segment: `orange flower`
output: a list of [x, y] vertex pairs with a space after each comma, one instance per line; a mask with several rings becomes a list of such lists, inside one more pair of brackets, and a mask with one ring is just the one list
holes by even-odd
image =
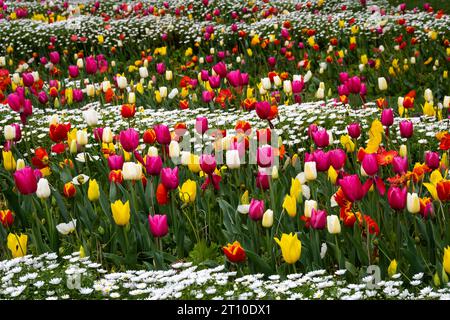
[[184, 110], [189, 108], [189, 101], [187, 100], [180, 100], [179, 104], [180, 108], [180, 109]]
[[236, 132], [241, 132], [250, 134], [251, 132], [251, 126], [249, 122], [242, 120], [238, 120], [235, 127]]
[[156, 198], [159, 205], [163, 205], [167, 204], [169, 199], [167, 190], [162, 183], [159, 183], [157, 187], [156, 194]]
[[63, 193], [65, 197], [70, 198], [74, 197], [76, 193], [76, 189], [73, 183], [71, 182], [69, 182], [64, 185]]
[[228, 244], [228, 245], [223, 247], [223, 251], [226, 256], [230, 262], [237, 263], [245, 261], [246, 257], [246, 254], [240, 243], [236, 240], [233, 244], [229, 243]]
[[156, 134], [154, 130], [155, 129], [150, 128], [145, 131], [143, 135], [143, 139], [144, 143], [148, 144], [152, 144], [155, 143], [156, 139]]
[[14, 215], [12, 211], [10, 210], [0, 210], [0, 221], [3, 225], [5, 228], [9, 227], [13, 224], [14, 220]]
[[384, 151], [378, 154], [377, 157], [377, 161], [379, 165], [385, 166], [390, 164], [393, 162], [393, 158], [398, 155], [398, 152], [394, 150], [389, 150], [391, 151]]
[[253, 110], [255, 108], [256, 100], [255, 98], [247, 98], [242, 102], [242, 106], [247, 110]]
[[404, 98], [403, 103], [403, 107], [408, 108], [406, 109], [415, 107], [414, 106], [414, 101], [416, 94], [415, 90], [411, 90]]
[[445, 151], [450, 149], [450, 133], [446, 132], [448, 133], [446, 133], [440, 137], [440, 144], [439, 146], [440, 150], [444, 150]]
[[106, 92], [105, 93], [105, 101], [108, 103], [112, 102], [112, 101], [114, 97], [114, 92], [112, 88], [108, 88]]
[[415, 182], [417, 183], [418, 181], [422, 180], [425, 174], [425, 173], [433, 171], [424, 163], [425, 164], [416, 163], [411, 174], [414, 181]]
[[437, 183], [436, 187], [437, 193], [439, 200], [443, 202], [448, 201], [450, 201], [450, 180], [441, 180], [441, 181]]
[[109, 174], [109, 181], [112, 182], [120, 184], [122, 183], [123, 179], [122, 171], [120, 170], [111, 170]]
[[379, 97], [381, 98], [376, 99], [376, 103], [378, 107], [378, 108], [382, 109], [388, 106], [388, 104], [385, 98]]

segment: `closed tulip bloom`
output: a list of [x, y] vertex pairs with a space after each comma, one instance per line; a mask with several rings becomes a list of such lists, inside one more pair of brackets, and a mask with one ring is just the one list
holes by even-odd
[[323, 152], [323, 151], [319, 149], [314, 151], [313, 156], [314, 160], [316, 164], [317, 171], [322, 172], [327, 172], [330, 166], [330, 154], [327, 152]]
[[173, 140], [173, 141], [170, 142], [169, 147], [169, 157], [172, 158], [178, 158], [180, 155], [180, 146], [178, 142]]
[[11, 141], [15, 139], [16, 135], [16, 130], [14, 126], [10, 125], [6, 125], [4, 128], [4, 134], [5, 140]]
[[312, 208], [311, 213], [311, 217], [310, 224], [313, 229], [323, 229], [326, 227], [327, 221], [327, 215], [325, 210], [317, 210], [314, 208]]
[[139, 134], [135, 129], [131, 128], [129, 128], [129, 129], [121, 131], [119, 137], [120, 142], [124, 150], [128, 152], [132, 152], [138, 147], [139, 143]]
[[406, 187], [402, 188], [396, 187], [391, 186], [389, 189], [387, 194], [388, 198], [388, 202], [391, 208], [395, 210], [402, 210], [406, 207], [407, 199], [407, 189]]
[[246, 255], [245, 251], [241, 245], [237, 240], [233, 244], [229, 243], [225, 246], [222, 249], [225, 255], [229, 261], [233, 263], [237, 263], [244, 262], [246, 259]]
[[359, 175], [353, 174], [355, 175], [349, 175], [339, 180], [339, 184], [341, 187], [343, 191], [346, 198], [352, 202], [355, 202], [360, 200], [364, 197], [368, 190], [370, 186], [366, 183], [363, 185], [360, 180], [358, 176]]
[[263, 215], [262, 222], [262, 226], [266, 228], [269, 228], [273, 226], [273, 222], [274, 220], [273, 216], [273, 212], [271, 209], [267, 209], [264, 213]]
[[402, 120], [399, 125], [401, 137], [406, 138], [410, 138], [413, 134], [413, 124], [411, 121], [407, 120]]
[[312, 133], [313, 140], [317, 147], [319, 148], [323, 148], [329, 145], [329, 137], [328, 132], [324, 129], [322, 130], [318, 130]]
[[261, 167], [265, 168], [271, 166], [274, 160], [272, 149], [271, 145], [268, 145], [260, 147], [257, 150], [257, 164]]
[[91, 56], [89, 57], [87, 57], [85, 63], [86, 61], [85, 65], [86, 73], [89, 74], [95, 74], [97, 71], [97, 61]]
[[298, 238], [296, 233], [294, 234], [292, 233], [288, 234], [282, 233], [281, 240], [275, 237], [274, 239], [281, 248], [283, 258], [285, 262], [289, 264], [293, 264], [297, 262], [300, 258], [301, 254], [301, 246], [302, 248], [301, 242]]
[[125, 226], [129, 223], [130, 219], [130, 205], [128, 200], [124, 203], [120, 200], [118, 200], [113, 203], [111, 203], [111, 208], [113, 216], [114, 222], [119, 226]]
[[79, 71], [78, 66], [72, 65], [71, 64], [68, 68], [68, 72], [70, 77], [73, 78], [74, 78], [78, 77], [79, 73]]
[[76, 137], [76, 143], [80, 146], [85, 146], [88, 142], [88, 135], [86, 131], [82, 130], [78, 131], [77, 130]]
[[282, 207], [285, 209], [289, 216], [293, 218], [294, 217], [296, 216], [297, 212], [297, 201], [295, 197], [291, 197], [290, 195], [286, 195], [284, 199]]
[[306, 200], [304, 206], [304, 216], [308, 218], [311, 218], [312, 209], [316, 209], [317, 211], [317, 202], [314, 200]]
[[60, 57], [59, 52], [55, 51], [53, 51], [49, 53], [49, 56], [51, 63], [56, 64], [58, 64], [60, 61]]
[[196, 182], [189, 179], [182, 184], [181, 188], [179, 188], [179, 196], [183, 203], [192, 203], [195, 201], [197, 192], [197, 187]]
[[13, 258], [24, 257], [27, 253], [27, 246], [28, 236], [24, 234], [19, 235], [11, 233], [9, 233], [7, 237], [7, 246], [10, 251]]
[[249, 216], [252, 220], [257, 221], [262, 219], [264, 212], [264, 201], [262, 200], [252, 199], [250, 202], [249, 212]]
[[386, 79], [383, 77], [379, 77], [378, 80], [378, 86], [380, 91], [384, 91], [388, 89], [388, 85]]
[[266, 173], [259, 171], [258, 172], [256, 178], [256, 184], [257, 188], [264, 190], [266, 190], [270, 188], [270, 175]]
[[40, 178], [42, 179], [39, 179], [37, 186], [36, 194], [38, 198], [42, 199], [46, 199], [51, 196], [51, 191], [49, 185], [48, 180], [44, 178]]
[[302, 92], [304, 86], [304, 82], [299, 80], [296, 80], [292, 81], [292, 92], [295, 94], [301, 93], [301, 90]]
[[105, 143], [111, 143], [113, 139], [113, 135], [110, 127], [106, 127], [103, 129], [102, 136], [102, 142]]
[[284, 80], [283, 83], [283, 91], [287, 94], [293, 93], [292, 92], [292, 84], [290, 80]]
[[378, 168], [377, 154], [375, 153], [371, 153], [373, 154], [365, 154], [363, 159], [362, 162], [362, 167], [367, 175], [372, 176], [373, 176], [378, 173], [379, 166]]
[[257, 115], [262, 119], [266, 119], [269, 117], [271, 110], [271, 106], [269, 102], [265, 101], [259, 101], [261, 102], [256, 102], [255, 107]]
[[435, 152], [427, 151], [425, 154], [425, 162], [428, 167], [433, 170], [439, 168], [440, 164], [439, 152]]
[[309, 162], [305, 162], [304, 169], [305, 176], [306, 180], [311, 181], [317, 179], [317, 175], [316, 162], [314, 161], [307, 161]]
[[402, 175], [408, 171], [408, 159], [407, 157], [395, 156], [393, 159], [392, 164], [394, 173]]
[[233, 169], [238, 169], [240, 166], [240, 160], [239, 151], [237, 150], [228, 150], [226, 153], [226, 164], [228, 168]]
[[443, 267], [446, 273], [450, 274], [450, 246], [447, 246], [444, 250], [443, 263]]
[[150, 215], [148, 216], [149, 224], [150, 231], [154, 237], [159, 238], [163, 237], [168, 234], [168, 229], [167, 216], [165, 215], [161, 215], [155, 214], [154, 216]]
[[21, 194], [26, 195], [36, 192], [37, 188], [37, 183], [35, 175], [33, 169], [30, 167], [25, 167], [24, 169], [18, 170], [13, 174], [16, 187]]
[[99, 199], [100, 195], [99, 186], [96, 180], [95, 179], [91, 179], [89, 180], [88, 195], [88, 199], [92, 202], [96, 201]]
[[407, 196], [407, 211], [413, 214], [420, 212], [420, 200], [417, 193], [409, 193], [408, 191]]
[[4, 167], [6, 171], [12, 171], [16, 170], [16, 162], [13, 155], [11, 151], [6, 151], [2, 150], [3, 164]]
[[162, 169], [163, 163], [161, 157], [157, 156], [146, 156], [145, 159], [145, 166], [147, 174], [154, 176], [160, 175]]
[[402, 157], [407, 157], [408, 149], [407, 151], [407, 146], [403, 144], [403, 145], [400, 146], [399, 151], [399, 155]]
[[116, 78], [118, 88], [123, 90], [124, 89], [126, 88], [128, 84], [127, 79], [126, 77], [122, 76], [118, 76], [117, 79]]
[[154, 129], [156, 136], [156, 140], [159, 144], [163, 145], [167, 145], [170, 143], [171, 139], [171, 137], [169, 129], [166, 125], [159, 124], [154, 127]]
[[141, 165], [133, 162], [125, 162], [123, 165], [122, 173], [124, 181], [125, 180], [138, 180], [142, 178], [142, 169]]
[[166, 67], [164, 63], [157, 63], [156, 65], [156, 69], [157, 73], [161, 75], [165, 73], [166, 69]]
[[128, 103], [131, 104], [135, 104], [136, 102], [136, 96], [135, 92], [129, 92], [128, 97]]
[[111, 171], [112, 170], [121, 170], [123, 166], [124, 160], [122, 156], [120, 155], [112, 155], [108, 157], [108, 165]]
[[331, 166], [336, 170], [339, 170], [343, 168], [345, 164], [347, 156], [346, 155], [345, 151], [341, 149], [336, 149], [328, 152], [329, 154], [329, 158]]
[[203, 172], [204, 172], [207, 174], [211, 174], [215, 171], [216, 167], [216, 160], [214, 155], [208, 155], [205, 154], [201, 155], [199, 160], [200, 162], [200, 166]]
[[389, 277], [390, 277], [394, 276], [397, 272], [397, 267], [398, 265], [396, 259], [392, 259], [388, 267], [388, 273]]
[[381, 121], [384, 126], [388, 127], [392, 125], [394, 121], [394, 119], [393, 110], [389, 108], [390, 109], [383, 109], [381, 116]]
[[164, 168], [162, 169], [160, 174], [161, 178], [161, 182], [164, 186], [165, 188], [169, 190], [173, 190], [177, 188], [179, 184], [178, 171], [178, 167], [173, 168], [175, 169], [168, 168]]
[[339, 217], [335, 215], [331, 215], [327, 216], [327, 229], [330, 234], [339, 234], [341, 231], [341, 227], [339, 219]]
[[139, 73], [140, 77], [145, 79], [146, 78], [149, 76], [148, 71], [148, 69], [144, 66], [139, 68]]
[[207, 118], [202, 116], [203, 117], [198, 117], [196, 118], [195, 127], [196, 131], [201, 135], [203, 135], [208, 129], [208, 120]]
[[357, 139], [360, 135], [361, 133], [361, 128], [359, 123], [353, 123], [349, 125], [348, 125], [347, 129], [348, 133], [353, 139]]
[[231, 86], [235, 88], [239, 87], [243, 85], [242, 80], [241, 74], [240, 70], [235, 70], [229, 72], [226, 77]]
[[95, 89], [94, 85], [90, 84], [86, 86], [86, 92], [87, 96], [92, 97], [95, 95]]

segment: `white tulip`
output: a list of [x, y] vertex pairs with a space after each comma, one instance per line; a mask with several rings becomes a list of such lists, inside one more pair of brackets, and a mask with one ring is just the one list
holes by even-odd
[[305, 217], [311, 218], [311, 214], [313, 207], [316, 211], [317, 209], [317, 201], [313, 200], [306, 200], [305, 202], [304, 209], [304, 213]]
[[237, 209], [238, 212], [242, 214], [248, 214], [250, 205], [248, 204], [246, 205], [239, 205]]
[[317, 175], [316, 162], [312, 161], [307, 161], [309, 162], [305, 162], [304, 168], [305, 176], [306, 180], [311, 181], [317, 179]]
[[134, 92], [129, 92], [128, 97], [128, 103], [130, 104], [134, 104], [136, 101], [136, 97]]
[[433, 94], [431, 90], [432, 89], [427, 88], [424, 93], [424, 97], [427, 102], [429, 102], [433, 101]]
[[239, 151], [237, 150], [228, 150], [226, 153], [226, 165], [231, 169], [238, 169], [240, 166], [240, 162]]
[[292, 84], [290, 80], [285, 80], [283, 83], [283, 89], [286, 94], [290, 94], [292, 91]]
[[266, 77], [267, 78], [262, 78], [261, 80], [262, 88], [264, 88], [264, 90], [270, 90], [272, 85], [271, 84], [270, 78]]
[[262, 222], [262, 226], [266, 228], [268, 228], [272, 227], [274, 219], [273, 216], [273, 212], [271, 209], [267, 209], [264, 213], [263, 215]]
[[420, 212], [420, 201], [417, 193], [409, 193], [408, 191], [407, 196], [407, 211], [413, 214]]
[[83, 112], [83, 116], [88, 126], [96, 126], [98, 123], [98, 116], [99, 118], [98, 112], [93, 108], [91, 108]]
[[78, 131], [77, 130], [76, 139], [76, 143], [81, 146], [83, 146], [87, 144], [88, 142], [88, 135], [86, 131], [82, 130]]
[[90, 84], [86, 86], [86, 92], [87, 96], [92, 97], [95, 95], [95, 89], [94, 85]]
[[159, 91], [160, 91], [161, 98], [163, 98], [167, 97], [167, 93], [168, 91], [167, 87], [163, 86], [164, 87], [159, 87]]
[[158, 154], [158, 149], [156, 147], [152, 146], [150, 146], [147, 153], [148, 156], [157, 156]]
[[117, 78], [117, 82], [118, 88], [123, 90], [124, 89], [126, 88], [128, 84], [127, 79], [126, 77], [122, 76], [118, 76]]
[[341, 232], [341, 227], [340, 222], [338, 216], [334, 215], [330, 215], [328, 216], [327, 217], [327, 228], [329, 233], [332, 234], [337, 234]]
[[57, 231], [63, 235], [66, 235], [71, 233], [75, 231], [76, 227], [76, 219], [72, 219], [69, 223], [61, 223], [57, 225], [56, 226]]
[[173, 88], [175, 89], [172, 89], [168, 96], [168, 98], [172, 100], [173, 99], [177, 96], [179, 92], [177, 88]]
[[107, 143], [111, 143], [113, 140], [113, 135], [112, 131], [110, 127], [106, 127], [103, 129], [102, 138], [102, 142]]
[[379, 77], [378, 80], [378, 86], [380, 91], [383, 91], [387, 90], [388, 86], [386, 79], [383, 77]]
[[149, 76], [148, 71], [148, 69], [144, 66], [145, 67], [140, 67], [139, 70], [139, 74], [141, 78], [147, 78]]
[[142, 166], [133, 162], [125, 162], [123, 165], [123, 171], [122, 169], [123, 179], [126, 180], [137, 180], [141, 179], [142, 175]]
[[81, 69], [85, 68], [84, 67], [84, 62], [82, 58], [78, 58], [77, 60], [77, 64], [76, 62], [78, 68]]
[[174, 140], [172, 140], [169, 145], [169, 157], [172, 158], [178, 158], [180, 155], [180, 147], [178, 142]]
[[37, 185], [36, 196], [41, 199], [45, 199], [51, 196], [51, 191], [49, 185], [48, 180], [44, 178], [40, 178]]
[[5, 140], [9, 140], [10, 141], [15, 139], [16, 135], [16, 131], [15, 127], [10, 125], [6, 125], [4, 128], [4, 134]]
[[165, 78], [167, 81], [171, 81], [173, 78], [173, 74], [171, 70], [166, 70], [165, 74]]

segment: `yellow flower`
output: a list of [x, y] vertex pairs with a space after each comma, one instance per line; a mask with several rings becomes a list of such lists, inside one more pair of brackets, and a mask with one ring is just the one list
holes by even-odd
[[260, 43], [259, 37], [260, 36], [256, 35], [252, 38], [251, 43], [251, 45], [254, 46]]
[[246, 205], [250, 203], [249, 198], [249, 193], [247, 189], [241, 197], [241, 204]]
[[443, 266], [446, 273], [450, 274], [450, 246], [447, 246], [444, 250], [443, 262]]
[[250, 56], [250, 58], [253, 54], [252, 50], [250, 49], [252, 48], [248, 48], [247, 51], [248, 56]]
[[295, 217], [297, 213], [297, 202], [295, 197], [291, 197], [290, 195], [286, 195], [284, 199], [282, 207], [285, 209], [290, 217]]
[[374, 120], [369, 131], [369, 140], [367, 144], [367, 146], [365, 150], [366, 153], [376, 153], [382, 141], [382, 134], [384, 133], [384, 129], [382, 123], [378, 120]]
[[311, 47], [315, 45], [315, 38], [316, 37], [313, 36], [309, 37], [307, 41], [309, 45], [310, 47], [311, 45]]
[[159, 90], [156, 90], [155, 93], [155, 98], [158, 103], [161, 103], [162, 101], [162, 99], [161, 94]]
[[136, 86], [136, 90], [139, 94], [143, 94], [144, 93], [144, 89], [142, 84], [140, 81]]
[[435, 110], [433, 106], [433, 102], [425, 102], [424, 106], [422, 108], [423, 110], [423, 114], [427, 116], [435, 116], [436, 114]]
[[189, 170], [194, 173], [197, 173], [201, 171], [201, 169], [199, 161], [199, 156], [194, 154], [191, 154], [189, 158], [188, 167]]
[[339, 28], [341, 28], [341, 29], [345, 27], [345, 21], [343, 20], [339, 20], [339, 24], [338, 22]]
[[80, 246], [79, 255], [80, 253], [80, 258], [82, 258], [86, 257], [85, 251], [83, 246]]
[[356, 25], [352, 25], [351, 30], [352, 34], [357, 34], [359, 30], [359, 27]]
[[367, 54], [366, 56], [365, 54], [361, 56], [361, 63], [365, 65], [368, 63], [368, 59]]
[[26, 255], [27, 251], [27, 244], [28, 236], [24, 234], [19, 235], [11, 233], [9, 233], [7, 237], [7, 246], [8, 248], [11, 252], [13, 258], [21, 257]]
[[98, 35], [97, 38], [99, 44], [103, 44], [104, 40], [104, 36], [102, 35]]
[[296, 179], [292, 178], [291, 181], [290, 196], [297, 200], [295, 201], [300, 201], [301, 199], [301, 183], [299, 179]]
[[89, 180], [88, 195], [88, 199], [91, 201], [96, 201], [99, 199], [100, 195], [99, 190], [99, 186], [96, 180], [95, 179], [91, 179]]
[[393, 261], [392, 259], [388, 268], [388, 275], [391, 277], [397, 273], [397, 262], [394, 258]]
[[338, 174], [334, 168], [332, 167], [334, 166], [330, 166], [328, 170], [328, 177], [331, 182], [331, 183], [335, 184], [338, 176]]
[[187, 204], [189, 203], [193, 203], [194, 202], [196, 198], [197, 188], [196, 182], [189, 179], [187, 179], [179, 189], [179, 196], [182, 201]]
[[6, 171], [14, 171], [16, 168], [16, 162], [13, 155], [11, 151], [6, 151], [2, 150], [3, 162], [4, 167]]
[[298, 239], [297, 234], [292, 233], [288, 234], [283, 233], [281, 239], [275, 238], [274, 239], [280, 247], [282, 251], [282, 255], [285, 262], [289, 264], [293, 264], [299, 260], [301, 255], [301, 241]]
[[340, 137], [340, 141], [342, 145], [345, 149], [347, 153], [353, 152], [355, 148], [355, 144], [354, 143], [349, 135], [343, 135]]
[[128, 224], [130, 219], [130, 207], [129, 202], [128, 200], [125, 204], [120, 200], [118, 200], [111, 204], [111, 208], [113, 216], [113, 218], [116, 224], [120, 226], [124, 226]]
[[187, 50], [186, 48], [185, 55], [186, 57], [191, 56], [193, 54], [193, 50], [190, 46]]

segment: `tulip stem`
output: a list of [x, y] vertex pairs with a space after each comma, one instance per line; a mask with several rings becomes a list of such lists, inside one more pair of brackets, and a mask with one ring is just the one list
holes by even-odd
[[198, 244], [200, 241], [199, 235], [198, 234], [191, 220], [188, 215], [185, 211], [186, 210], [182, 210], [183, 213], [186, 217], [189, 223], [190, 224], [194, 234], [197, 241]]

